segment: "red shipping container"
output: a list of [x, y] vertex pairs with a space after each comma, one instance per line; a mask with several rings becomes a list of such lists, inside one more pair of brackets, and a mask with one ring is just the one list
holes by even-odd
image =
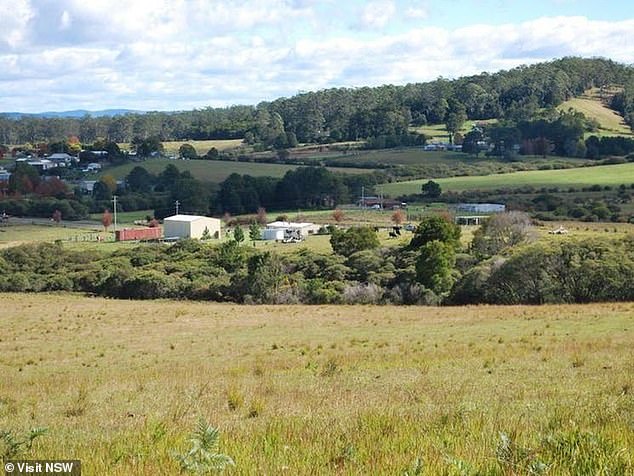
[[132, 229], [127, 229], [117, 230], [115, 233], [115, 240], [118, 241], [146, 240], [158, 239], [162, 237], [162, 229], [159, 227], [153, 227], [155, 228]]

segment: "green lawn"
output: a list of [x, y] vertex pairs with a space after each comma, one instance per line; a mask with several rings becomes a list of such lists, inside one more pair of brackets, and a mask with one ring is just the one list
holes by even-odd
[[[101, 175], [109, 174], [118, 179], [123, 179], [136, 166], [142, 166], [151, 173], [157, 174], [163, 171], [167, 165], [175, 165], [181, 172], [188, 171], [198, 180], [209, 182], [221, 182], [234, 172], [242, 175], [282, 177], [290, 170], [294, 170], [298, 167], [292, 165], [246, 162], [194, 160], [149, 159], [145, 161], [125, 164], [104, 170]], [[329, 168], [333, 171], [351, 174], [358, 173], [370, 173], [371, 169], [349, 168]]]
[[68, 241], [82, 241], [99, 233], [103, 228], [96, 222], [94, 227], [86, 227], [82, 228], [72, 227], [67, 227], [63, 225], [6, 225], [0, 227], [0, 248], [35, 242], [53, 242], [57, 240]]
[[[556, 170], [545, 170], [514, 172], [514, 173], [483, 176], [470, 176], [445, 178], [434, 180], [440, 184], [444, 191], [485, 190], [524, 186], [529, 185], [537, 187], [571, 187], [590, 186], [595, 184], [602, 185], [617, 185], [634, 183], [634, 163], [599, 166]], [[428, 179], [399, 182], [383, 185], [384, 193], [394, 196], [409, 194], [420, 193], [421, 187]]]
[[[145, 220], [148, 215], [153, 217], [154, 213], [154, 210], [136, 210], [138, 211], [122, 212], [117, 212], [117, 223], [122, 225], [127, 224], [134, 224], [135, 221], [141, 220]], [[103, 213], [94, 213], [90, 215], [90, 219], [95, 220], [100, 223], [102, 218]]]

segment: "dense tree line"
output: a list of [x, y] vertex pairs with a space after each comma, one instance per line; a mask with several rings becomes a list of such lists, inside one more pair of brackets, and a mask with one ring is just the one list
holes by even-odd
[[338, 88], [300, 94], [252, 106], [234, 106], [226, 108], [211, 108], [182, 112], [153, 112], [112, 117], [54, 118], [23, 117], [17, 120], [0, 116], [0, 143], [19, 144], [63, 139], [71, 135], [79, 137], [82, 143], [90, 143], [101, 137], [117, 143], [129, 143], [135, 138], [157, 137], [161, 140], [228, 139], [243, 138], [250, 143], [261, 143], [279, 148], [291, 147], [300, 142], [326, 142], [406, 135], [409, 125], [417, 125], [446, 123], [449, 131], [457, 130], [464, 120], [504, 119], [518, 122], [533, 119], [541, 108], [552, 108], [592, 87], [604, 87], [614, 84], [626, 85], [625, 90], [615, 95], [610, 105], [623, 114], [631, 126], [634, 115], [634, 68], [605, 59], [584, 59], [571, 57], [491, 74], [487, 73], [450, 80], [442, 78], [426, 83], [415, 83], [402, 86], [387, 85], [378, 87]]
[[616, 93], [611, 99], [610, 105], [612, 109], [616, 110], [623, 116], [625, 121], [630, 127], [634, 129], [634, 80], [630, 76], [630, 80], [624, 84], [623, 90]]
[[341, 204], [355, 202], [360, 195], [362, 186], [370, 193], [373, 186], [384, 181], [386, 177], [381, 173], [346, 175], [332, 172], [323, 167], [298, 167], [297, 169], [287, 172], [282, 179], [233, 174], [220, 184], [219, 192], [212, 199], [212, 209], [217, 213], [239, 214], [256, 212], [261, 206], [268, 210], [309, 209], [329, 209]]

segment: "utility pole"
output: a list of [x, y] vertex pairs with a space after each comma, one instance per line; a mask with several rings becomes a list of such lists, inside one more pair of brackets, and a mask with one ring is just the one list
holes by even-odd
[[179, 200], [177, 200], [175, 201], [175, 205], [176, 215], [180, 214], [179, 213], [179, 208], [180, 204]]
[[113, 195], [113, 201], [114, 219], [114, 230], [116, 233], [117, 225], [117, 195]]
[[365, 222], [365, 215], [366, 204], [365, 199], [364, 186], [362, 186], [362, 195], [361, 199], [362, 207], [362, 221]]

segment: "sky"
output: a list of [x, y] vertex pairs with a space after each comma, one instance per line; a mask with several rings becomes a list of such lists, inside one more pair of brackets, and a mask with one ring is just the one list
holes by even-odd
[[119, 108], [142, 110], [179, 110], [247, 104], [333, 87], [354, 87], [412, 83], [494, 71], [566, 56], [605, 57], [627, 64], [634, 64], [634, 0], [617, 0], [277, 0], [0, 0], [0, 111], [38, 112], [78, 109], [97, 110]]

